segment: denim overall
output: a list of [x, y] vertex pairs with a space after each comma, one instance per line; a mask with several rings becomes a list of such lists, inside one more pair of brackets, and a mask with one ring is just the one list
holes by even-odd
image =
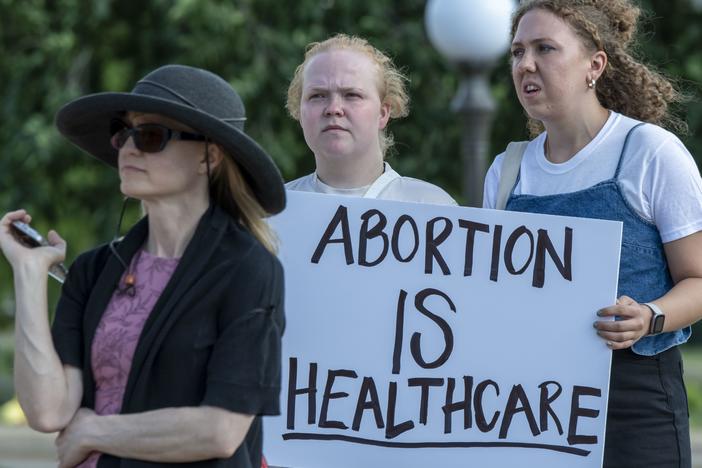
[[[682, 361], [677, 345], [686, 342], [691, 332], [689, 327], [680, 330], [642, 338], [630, 349], [613, 351], [605, 444], [604, 468], [632, 467], [690, 468], [691, 462], [687, 399], [682, 378]], [[627, 157], [636, 157], [636, 153], [627, 155], [628, 142], [635, 129], [644, 124], [638, 124], [631, 129], [626, 137], [613, 178], [576, 192], [543, 196], [515, 195], [513, 189], [506, 206], [506, 210], [623, 221], [623, 229], [618, 288], [618, 296], [626, 295], [641, 303], [652, 301], [664, 295], [673, 286], [661, 239], [656, 226], [640, 217], [630, 206], [622, 193], [618, 179], [622, 161]]]

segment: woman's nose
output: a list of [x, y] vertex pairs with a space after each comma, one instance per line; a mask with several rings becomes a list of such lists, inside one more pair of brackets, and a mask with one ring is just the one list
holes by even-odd
[[536, 65], [533, 54], [527, 50], [523, 54], [519, 59], [517, 63], [517, 70], [523, 72], [534, 72], [536, 68]]
[[137, 148], [135, 143], [133, 134], [130, 134], [122, 146], [119, 150], [119, 153], [132, 154], [141, 154], [141, 151]]
[[332, 94], [329, 98], [327, 105], [325, 109], [325, 115], [343, 115], [343, 104], [342, 100], [338, 95]]

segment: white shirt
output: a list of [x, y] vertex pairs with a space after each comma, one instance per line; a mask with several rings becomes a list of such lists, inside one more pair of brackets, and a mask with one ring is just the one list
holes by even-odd
[[[644, 219], [655, 224], [664, 242], [670, 242], [702, 230], [702, 178], [694, 160], [681, 141], [672, 133], [655, 125], [647, 124], [634, 130], [623, 158], [618, 180], [625, 198], [635, 212]], [[563, 163], [553, 163], [547, 160], [544, 151], [546, 132], [542, 133], [529, 143], [522, 159], [520, 169], [520, 180], [513, 193], [539, 196], [572, 192], [590, 187], [602, 181], [613, 178], [627, 133], [638, 121], [611, 111], [607, 122], [593, 140], [569, 160]], [[486, 176], [484, 191], [484, 208], [495, 208], [504, 152], [495, 159]]]
[[369, 198], [434, 204], [451, 205], [457, 204], [453, 198], [442, 189], [435, 185], [421, 180], [408, 177], [402, 177], [385, 162], [383, 174], [371, 184], [367, 186], [346, 189], [336, 188], [323, 183], [317, 176], [316, 172], [287, 183], [286, 188], [290, 190]]

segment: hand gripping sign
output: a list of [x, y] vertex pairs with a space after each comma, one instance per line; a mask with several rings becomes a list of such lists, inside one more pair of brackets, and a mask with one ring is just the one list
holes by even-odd
[[306, 468], [477, 466], [485, 468], [522, 466], [555, 467], [601, 467], [602, 461], [611, 353], [592, 328], [598, 309], [615, 303], [622, 223], [606, 221], [290, 192], [286, 211], [270, 220], [280, 239], [280, 258], [285, 267], [287, 328], [283, 339], [282, 416], [265, 420], [265, 453], [271, 465]]

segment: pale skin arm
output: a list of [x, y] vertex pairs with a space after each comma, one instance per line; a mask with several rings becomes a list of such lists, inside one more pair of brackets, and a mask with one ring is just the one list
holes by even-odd
[[54, 231], [50, 232], [47, 237], [52, 246], [32, 249], [21, 246], [10, 233], [10, 223], [14, 220], [30, 222], [31, 218], [23, 209], [6, 214], [0, 221], [0, 248], [13, 268], [16, 304], [14, 382], [19, 402], [31, 427], [42, 432], [56, 432], [67, 425], [79, 407], [82, 396], [82, 375], [79, 369], [62, 364], [54, 348], [48, 320], [47, 291], [47, 273], [50, 265], [63, 260], [65, 256], [66, 244]]
[[150, 461], [181, 462], [230, 457], [241, 444], [253, 420], [253, 416], [240, 414], [212, 407], [170, 408], [129, 415], [99, 416], [89, 409], [79, 408], [82, 397], [82, 371], [62, 364], [54, 347], [48, 320], [47, 291], [47, 274], [49, 266], [64, 259], [66, 244], [54, 231], [47, 235], [52, 246], [33, 249], [27, 248], [18, 243], [10, 233], [10, 224], [14, 219], [29, 223], [32, 219], [23, 209], [6, 214], [0, 221], [0, 249], [13, 267], [16, 300], [15, 385], [19, 400], [31, 427], [42, 432], [62, 431], [56, 441], [61, 467], [73, 467], [85, 459], [91, 451]]
[[[652, 302], [659, 306], [666, 314], [664, 332], [677, 330], [694, 323], [702, 317], [702, 231], [663, 245], [674, 286], [668, 293]], [[594, 324], [597, 331], [611, 349], [626, 349], [648, 333], [652, 314], [649, 308], [626, 296], [618, 298], [617, 304], [598, 311], [599, 316], [620, 316], [623, 320], [613, 321], [598, 321]]]
[[197, 407], [169, 408], [128, 415], [97, 416], [93, 411], [82, 408], [56, 440], [60, 468], [70, 468], [81, 462], [93, 451], [110, 454], [115, 456], [150, 461], [172, 463], [231, 457], [243, 441], [253, 420], [253, 416], [236, 413], [219, 408], [204, 406]]

